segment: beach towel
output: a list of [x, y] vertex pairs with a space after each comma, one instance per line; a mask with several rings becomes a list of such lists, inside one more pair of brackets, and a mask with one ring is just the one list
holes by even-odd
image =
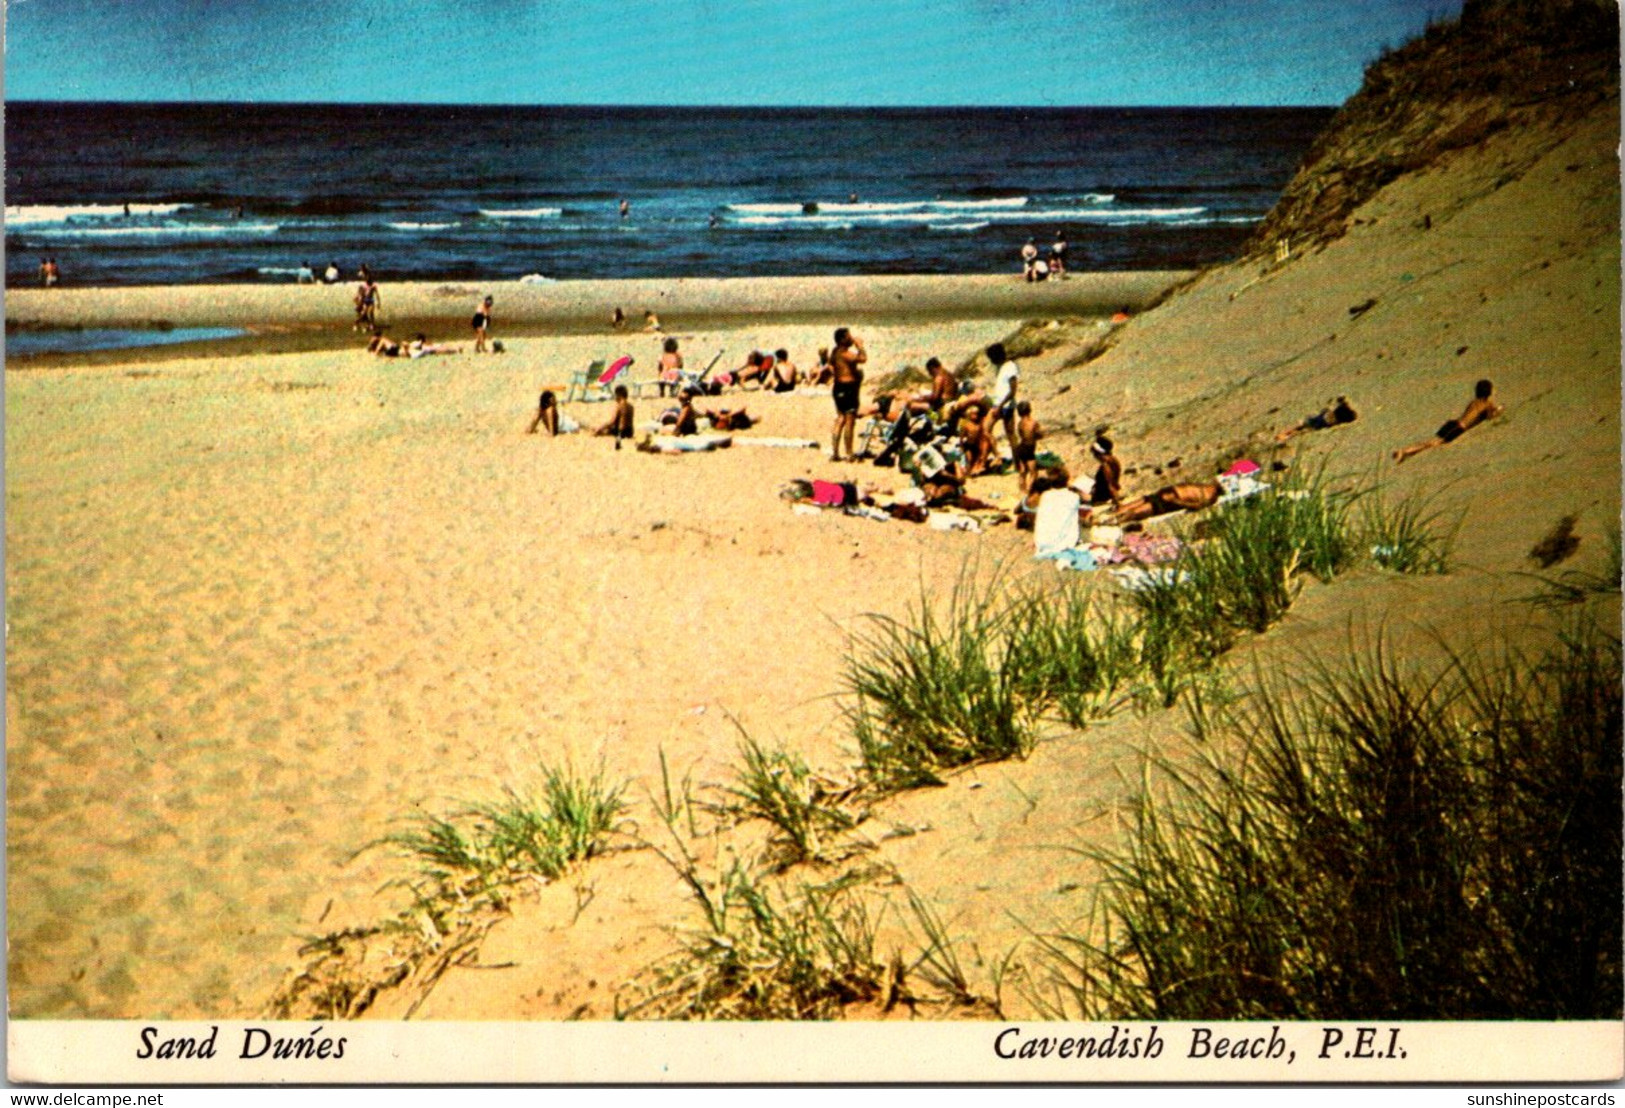
[[815, 440], [777, 437], [742, 437], [735, 440], [735, 446], [752, 446], [774, 448], [798, 449], [817, 448], [818, 444]]
[[1078, 514], [1082, 499], [1071, 489], [1050, 489], [1040, 496], [1034, 523], [1035, 552], [1038, 557], [1077, 547], [1081, 536]]
[[1120, 547], [1127, 559], [1136, 561], [1145, 566], [1159, 565], [1177, 560], [1183, 549], [1183, 543], [1176, 536], [1152, 535], [1141, 532], [1123, 535], [1120, 541]]
[[1266, 490], [1270, 486], [1250, 475], [1221, 474], [1217, 480], [1223, 492], [1216, 503], [1227, 504], [1254, 496]]
[[939, 511], [929, 513], [927, 523], [931, 529], [941, 531], [964, 531], [976, 533], [982, 530], [974, 517]]
[[653, 452], [672, 454], [707, 452], [732, 446], [732, 437], [725, 435], [702, 435], [681, 437], [658, 435], [652, 438], [649, 449]]
[[1182, 583], [1189, 580], [1189, 574], [1166, 566], [1149, 569], [1131, 566], [1110, 571], [1114, 579], [1125, 588], [1131, 591], [1137, 591], [1154, 586], [1167, 586]]
[[1252, 461], [1244, 459], [1238, 460], [1220, 476], [1243, 477], [1261, 472], [1261, 467]]
[[1071, 549], [1044, 555], [1035, 555], [1035, 559], [1051, 560], [1055, 563], [1058, 570], [1091, 571], [1098, 567], [1092, 553], [1085, 549]]
[[857, 504], [858, 499], [856, 485], [852, 483], [837, 483], [814, 479], [812, 483], [812, 503], [827, 507], [840, 507]]

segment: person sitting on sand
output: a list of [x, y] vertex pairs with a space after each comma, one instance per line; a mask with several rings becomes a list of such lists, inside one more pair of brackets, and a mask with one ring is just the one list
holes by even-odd
[[807, 370], [804, 384], [819, 387], [829, 384], [833, 378], [833, 369], [830, 364], [829, 348], [818, 348], [818, 363], [816, 367]]
[[487, 338], [489, 326], [492, 319], [493, 297], [487, 295], [482, 302], [478, 303], [471, 319], [471, 325], [474, 336], [473, 353], [487, 352]]
[[937, 413], [957, 399], [959, 391], [958, 383], [939, 358], [932, 356], [926, 363], [925, 369], [931, 374], [931, 388], [927, 398], [930, 409]]
[[317, 280], [314, 269], [308, 261], [302, 262], [297, 272], [296, 280], [298, 284], [302, 285], [307, 284], [315, 284]]
[[399, 357], [402, 352], [401, 344], [388, 338], [382, 327], [373, 327], [372, 336], [367, 347], [369, 353], [382, 357]]
[[1037, 419], [1033, 417], [1030, 402], [1023, 400], [1017, 403], [1016, 436], [1012, 451], [1017, 471], [1019, 490], [1025, 492], [1030, 488], [1036, 469], [1037, 443], [1043, 435], [1043, 431]]
[[1166, 486], [1150, 494], [1135, 497], [1120, 503], [1115, 513], [1116, 523], [1123, 524], [1182, 510], [1194, 511], [1209, 507], [1217, 502], [1222, 493], [1222, 486], [1216, 481], [1202, 484], [1181, 484]]
[[407, 346], [405, 352], [411, 358], [418, 358], [426, 356], [454, 354], [461, 354], [463, 347], [459, 345], [428, 343], [425, 334], [420, 332]]
[[625, 314], [622, 308], [617, 305], [612, 312], [610, 322], [613, 329], [618, 330], [624, 329], [626, 325], [626, 319]]
[[545, 427], [552, 438], [559, 434], [559, 409], [553, 390], [545, 390], [540, 394], [537, 412], [526, 430], [526, 434], [535, 434], [539, 426]]
[[949, 405], [945, 412], [944, 422], [957, 434], [967, 459], [967, 476], [976, 477], [984, 471], [992, 452], [993, 443], [988, 431], [989, 417], [992, 407], [984, 391], [976, 389]]
[[663, 350], [658, 365], [657, 384], [659, 395], [663, 397], [668, 395], [668, 388], [673, 395], [678, 391], [684, 362], [679, 350], [679, 341], [674, 337], [667, 337], [663, 343]]
[[679, 407], [672, 433], [677, 436], [693, 435], [698, 433], [698, 426], [697, 417], [692, 404], [694, 394], [691, 389], [683, 388], [679, 394]]
[[1120, 510], [1122, 505], [1120, 480], [1122, 469], [1120, 461], [1115, 457], [1113, 442], [1103, 434], [1098, 434], [1090, 449], [1098, 464], [1089, 496], [1089, 503], [1096, 505], [1111, 503]]
[[1338, 396], [1333, 404], [1287, 428], [1277, 434], [1275, 440], [1278, 444], [1288, 442], [1291, 438], [1308, 431], [1316, 431], [1355, 421], [1357, 414], [1350, 405], [1346, 397]]
[[1452, 442], [1466, 432], [1484, 421], [1498, 417], [1505, 410], [1502, 406], [1491, 399], [1493, 384], [1489, 379], [1481, 379], [1476, 383], [1474, 397], [1464, 410], [1461, 416], [1442, 425], [1432, 438], [1394, 451], [1393, 457], [1397, 464], [1417, 454]]
[[338, 283], [341, 277], [341, 270], [336, 261], [332, 261], [326, 268], [323, 275], [323, 283], [330, 285]]
[[662, 330], [661, 322], [653, 310], [646, 310], [644, 313], [644, 331], [652, 333], [660, 333]]
[[787, 350], [781, 348], [775, 352], [773, 361], [764, 384], [769, 390], [778, 393], [793, 392], [796, 386], [798, 378], [797, 368], [790, 362]]
[[766, 383], [774, 360], [760, 351], [752, 349], [742, 366], [731, 372], [733, 382], [742, 387], [747, 384], [754, 382], [760, 386]]
[[615, 449], [619, 451], [622, 447], [621, 440], [633, 438], [635, 420], [633, 407], [629, 399], [629, 393], [626, 385], [616, 385], [614, 392], [615, 407], [609, 420], [594, 432], [595, 436], [611, 436], [615, 438]]
[[1017, 530], [1029, 531], [1034, 529], [1038, 506], [1043, 494], [1054, 489], [1063, 489], [1070, 485], [1070, 473], [1064, 465], [1045, 466], [1035, 472], [1030, 486], [1018, 500], [1014, 513]]

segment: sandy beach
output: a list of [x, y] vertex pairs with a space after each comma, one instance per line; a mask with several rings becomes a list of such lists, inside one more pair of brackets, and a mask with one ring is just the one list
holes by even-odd
[[[11, 1009], [19, 1017], [252, 1016], [297, 963], [303, 937], [376, 921], [400, 905], [400, 862], [372, 845], [412, 814], [493, 796], [567, 760], [627, 782], [631, 820], [648, 833], [662, 756], [703, 785], [729, 776], [741, 728], [836, 773], [856, 759], [836, 700], [848, 637], [870, 612], [902, 617], [921, 592], [942, 596], [962, 571], [1055, 576], [1008, 524], [972, 534], [792, 511], [778, 495], [787, 480], [812, 477], [900, 487], [897, 471], [827, 460], [828, 396], [729, 394], [764, 420], [755, 434], [816, 439], [814, 449], [747, 448], [679, 458], [613, 450], [605, 438], [522, 434], [537, 393], [593, 359], [635, 354], [635, 377], [653, 373], [658, 337], [608, 331], [608, 307], [656, 308], [693, 361], [784, 345], [802, 363], [844, 322], [867, 341], [871, 381], [933, 355], [957, 366], [993, 339], [1055, 332], [1023, 361], [1024, 387], [1058, 452], [1080, 472], [1093, 428], [1110, 427], [1135, 493], [1242, 458], [1370, 476], [1388, 494], [1422, 493], [1461, 526], [1454, 572], [1422, 579], [1366, 570], [1330, 586], [1310, 585], [1280, 625], [1243, 643], [1226, 667], [1285, 666], [1378, 631], [1423, 650], [1456, 634], [1541, 642], [1553, 631], [1513, 601], [1528, 591], [1529, 550], [1569, 515], [1582, 539], [1571, 567], [1600, 568], [1620, 511], [1618, 117], [1614, 99], [1558, 130], [1510, 128], [1396, 180], [1354, 210], [1344, 235], [1212, 270], [1142, 314], [1179, 275], [1100, 276], [1029, 288], [1012, 278], [924, 278], [494, 287], [503, 356], [376, 360], [344, 332], [348, 290], [254, 287], [28, 291], [8, 297], [8, 325], [311, 328], [331, 350], [252, 352], [253, 337], [198, 352], [36, 360], [7, 367], [8, 860]], [[1080, 916], [1092, 871], [1054, 862], [1057, 844], [1107, 839], [1142, 750], [1182, 733], [1175, 712], [1125, 713], [1083, 731], [1050, 730], [1031, 759], [984, 765], [876, 805], [877, 860], [951, 923], [981, 994], [1028, 924]], [[527, 899], [487, 939], [483, 972], [449, 972], [416, 1015], [433, 1019], [611, 1017], [616, 988], [674, 943], [667, 928], [688, 910], [681, 886], [650, 851], [626, 849]], [[482, 285], [385, 287], [385, 310], [456, 341]], [[1389, 455], [1456, 416], [1480, 377], [1493, 378], [1506, 415], [1398, 468]], [[1344, 393], [1361, 412], [1357, 423], [1274, 446], [1275, 433]], [[1011, 502], [1013, 476], [973, 481], [976, 496]], [[608, 416], [602, 403], [566, 409], [589, 427]], [[401, 1017], [405, 998], [383, 995], [369, 1015]], [[1122, 306], [1134, 317], [1115, 330], [1099, 317]]]

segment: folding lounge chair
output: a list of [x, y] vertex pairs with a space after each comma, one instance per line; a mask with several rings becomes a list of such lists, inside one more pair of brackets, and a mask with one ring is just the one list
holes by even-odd
[[704, 394], [708, 392], [708, 388], [705, 383], [705, 379], [723, 357], [724, 350], [719, 349], [705, 367], [696, 373], [686, 370], [680, 370], [678, 383], [679, 389], [685, 388], [690, 389], [697, 394]]
[[592, 361], [585, 369], [572, 372], [562, 401], [567, 403], [576, 400], [588, 400], [603, 399], [598, 395], [589, 395], [589, 388], [595, 388], [595, 383], [603, 372], [606, 364], [604, 360]]

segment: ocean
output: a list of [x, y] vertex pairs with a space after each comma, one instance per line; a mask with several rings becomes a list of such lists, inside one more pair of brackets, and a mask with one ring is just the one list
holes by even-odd
[[1028, 237], [1044, 249], [1062, 232], [1070, 269], [1099, 271], [1191, 268], [1234, 256], [1331, 114], [1331, 109], [777, 109], [175, 104], [9, 103], [6, 108], [6, 285], [35, 284], [41, 258], [56, 257], [66, 285], [293, 281], [300, 266], [336, 263], [347, 279], [365, 262], [383, 280], [512, 279], [1015, 272]]

